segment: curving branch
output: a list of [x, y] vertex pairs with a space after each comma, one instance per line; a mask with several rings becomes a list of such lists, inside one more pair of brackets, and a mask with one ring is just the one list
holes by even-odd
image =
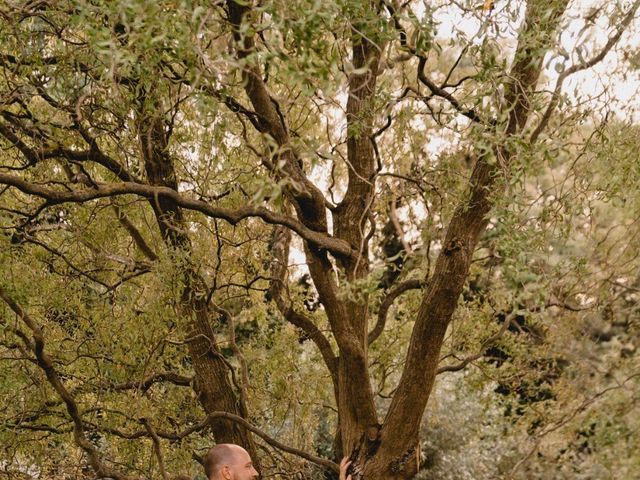
[[391, 289], [380, 305], [378, 312], [378, 316], [376, 324], [369, 334], [368, 340], [370, 346], [381, 334], [384, 330], [389, 309], [398, 297], [409, 290], [423, 288], [425, 283], [417, 278], [400, 283]]
[[500, 329], [493, 335], [483, 341], [481, 347], [480, 352], [466, 357], [456, 364], [442, 366], [437, 369], [436, 374], [437, 375], [447, 372], [455, 372], [463, 370], [468, 365], [474, 361], [484, 357], [486, 349], [490, 347], [502, 337], [512, 323], [517, 314], [516, 312], [511, 312], [505, 319]]
[[216, 418], [224, 418], [236, 422], [240, 424], [261, 438], [266, 442], [273, 447], [288, 453], [295, 455], [315, 464], [326, 468], [335, 472], [339, 472], [339, 466], [335, 462], [313, 455], [301, 450], [283, 444], [276, 440], [241, 417], [225, 412], [214, 412], [206, 416], [208, 418], [204, 421], [210, 421]]
[[338, 359], [333, 351], [331, 344], [326, 337], [309, 317], [295, 310], [290, 304], [283, 312], [285, 319], [293, 325], [299, 328], [316, 344], [331, 375], [334, 380], [337, 378], [337, 366]]
[[112, 206], [119, 222], [127, 231], [140, 251], [152, 262], [159, 258], [152, 248], [144, 238], [142, 234], [115, 202], [113, 202]]
[[[275, 176], [288, 179], [284, 192], [290, 199], [302, 224], [314, 231], [327, 234], [328, 228], [326, 205], [329, 203], [320, 189], [305, 175], [302, 162], [290, 144], [290, 136], [286, 120], [276, 99], [271, 95], [263, 78], [261, 66], [257, 63], [253, 54], [256, 48], [254, 36], [248, 33], [243, 24], [252, 13], [250, 2], [227, 0], [226, 4], [233, 35], [237, 58], [243, 65], [242, 74], [245, 92], [257, 116], [255, 125], [258, 131], [271, 137], [277, 147], [270, 148], [273, 159], [268, 159], [263, 162]], [[323, 283], [331, 283], [329, 276], [324, 273]], [[325, 252], [320, 252], [317, 256], [322, 257]]]
[[53, 364], [53, 360], [45, 351], [45, 338], [43, 330], [29, 314], [20, 307], [1, 285], [0, 287], [0, 297], [9, 307], [26, 325], [32, 331], [33, 342], [26, 342], [27, 347], [33, 350], [36, 357], [38, 366], [43, 370], [48, 381], [65, 404], [67, 411], [73, 422], [73, 433], [75, 443], [87, 454], [91, 466], [98, 478], [112, 478], [116, 480], [130, 480], [130, 477], [108, 467], [102, 460], [100, 454], [96, 448], [86, 437], [82, 417], [76, 401], [63, 384], [60, 377]]
[[[305, 174], [302, 162], [290, 144], [290, 137], [285, 118], [282, 114], [277, 102], [271, 95], [263, 78], [261, 65], [256, 61], [257, 57], [253, 54], [256, 49], [255, 39], [250, 29], [243, 28], [243, 24], [251, 20], [252, 10], [250, 3], [231, 0], [226, 0], [226, 4], [233, 36], [237, 59], [243, 64], [242, 74], [244, 83], [245, 92], [260, 120], [260, 131], [272, 138], [276, 146], [270, 150], [274, 158], [270, 163], [275, 166], [272, 173], [277, 177], [289, 179], [284, 192], [294, 207], [300, 223], [317, 235], [328, 236], [327, 201], [323, 193]], [[350, 251], [347, 255], [328, 249], [304, 236], [305, 241], [305, 253], [311, 276], [341, 350], [357, 350], [356, 332], [344, 318], [343, 302], [340, 298], [332, 261], [327, 256], [328, 251], [345, 263], [358, 263], [361, 249], [360, 241], [353, 241], [340, 233], [337, 207], [334, 211], [334, 227], [335, 237], [331, 237]], [[363, 199], [355, 195], [348, 195], [358, 202]], [[290, 316], [295, 321], [303, 318]], [[362, 317], [359, 315], [350, 317], [354, 319]], [[365, 141], [370, 142], [369, 135]]]
[[95, 140], [91, 138], [89, 149], [85, 150], [77, 150], [66, 148], [59, 146], [44, 146], [38, 149], [29, 146], [10, 129], [7, 126], [0, 123], [0, 134], [19, 151], [25, 158], [27, 162], [26, 166], [32, 166], [41, 161], [54, 158], [61, 158], [75, 162], [81, 162], [92, 161], [102, 166], [111, 172], [123, 181], [132, 181], [137, 182], [138, 180], [132, 175], [117, 161], [100, 150]]
[[430, 89], [433, 95], [440, 97], [448, 101], [459, 113], [473, 121], [484, 125], [487, 122], [483, 119], [472, 109], [465, 108], [456, 98], [442, 87], [437, 85], [427, 77], [424, 71], [427, 59], [426, 56], [418, 55], [419, 61], [417, 71], [418, 80]]
[[162, 382], [167, 382], [177, 386], [191, 386], [193, 383], [193, 378], [166, 371], [168, 372], [159, 372], [148, 376], [141, 380], [136, 380], [124, 383], [112, 385], [105, 385], [104, 388], [113, 390], [114, 391], [123, 391], [135, 389], [139, 389], [145, 392], [151, 388], [154, 384]]
[[[226, 412], [216, 411], [209, 414], [202, 420], [196, 424], [190, 426], [181, 432], [174, 433], [158, 430], [154, 432], [157, 437], [172, 441], [178, 441], [183, 439], [196, 432], [202, 431], [210, 427], [213, 421], [217, 419], [225, 419], [239, 424], [264, 440], [268, 444], [277, 449], [297, 456], [317, 465], [324, 467], [335, 472], [339, 471], [338, 465], [334, 462], [308, 453], [302, 450], [292, 447], [283, 444], [269, 435], [240, 416]], [[130, 440], [142, 438], [151, 437], [151, 433], [147, 429], [130, 432], [126, 432], [119, 429], [107, 427], [103, 427], [87, 422], [84, 423], [94, 430], [110, 434], [118, 437]]]
[[329, 341], [309, 317], [295, 310], [289, 295], [286, 282], [289, 248], [291, 238], [290, 231], [282, 227], [276, 227], [272, 235], [271, 248], [273, 255], [271, 266], [271, 275], [268, 293], [275, 303], [277, 308], [287, 321], [300, 329], [315, 343], [321, 354], [325, 363], [331, 374], [334, 384], [337, 380], [337, 358]]
[[50, 205], [64, 203], [82, 203], [96, 199], [131, 194], [140, 196], [152, 200], [156, 200], [160, 197], [166, 197], [175, 202], [177, 206], [190, 210], [197, 211], [213, 218], [220, 218], [234, 225], [243, 220], [252, 217], [257, 217], [270, 224], [276, 224], [286, 226], [295, 232], [308, 242], [339, 257], [350, 257], [357, 254], [347, 242], [333, 237], [326, 233], [315, 231], [292, 218], [288, 216], [274, 212], [264, 207], [256, 207], [248, 206], [235, 209], [214, 206], [204, 201], [187, 198], [174, 189], [167, 187], [147, 185], [133, 182], [125, 182], [110, 184], [98, 184], [96, 188], [70, 191], [63, 191], [50, 188], [35, 183], [29, 182], [18, 176], [4, 173], [0, 173], [0, 184], [12, 186], [27, 194], [47, 199]]
[[90, 274], [81, 268], [75, 265], [66, 255], [55, 248], [45, 243], [30, 235], [25, 234], [22, 238], [27, 242], [39, 246], [54, 256], [60, 259], [72, 270], [81, 276], [109, 290], [110, 286], [98, 278]]

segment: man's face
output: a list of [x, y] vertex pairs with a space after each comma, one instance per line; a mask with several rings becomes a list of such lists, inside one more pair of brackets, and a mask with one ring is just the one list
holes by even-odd
[[238, 447], [238, 449], [234, 451], [232, 460], [229, 466], [230, 480], [252, 480], [258, 478], [258, 473], [255, 469], [248, 453], [242, 448]]

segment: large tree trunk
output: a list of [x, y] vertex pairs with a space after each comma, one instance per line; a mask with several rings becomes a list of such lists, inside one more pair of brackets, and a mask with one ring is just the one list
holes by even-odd
[[[184, 279], [183, 291], [179, 303], [179, 321], [195, 373], [195, 386], [199, 401], [206, 413], [221, 411], [247, 418], [246, 407], [239, 399], [230, 382], [230, 366], [223, 357], [217, 345], [211, 324], [213, 312], [207, 303], [208, 291], [204, 282], [191, 260], [191, 242], [186, 233], [187, 229], [181, 210], [170, 198], [160, 196], [151, 202], [163, 239]], [[176, 173], [167, 149], [168, 143], [164, 118], [154, 113], [161, 110], [146, 105], [145, 113], [138, 116], [138, 138], [148, 180], [152, 185], [165, 186], [177, 190]], [[230, 420], [216, 419], [212, 423], [212, 431], [218, 443], [234, 443], [242, 446], [249, 452], [258, 470], [259, 468], [256, 446], [251, 435], [244, 427]]]
[[[335, 236], [348, 242], [357, 254], [340, 262], [340, 266], [347, 281], [352, 282], [365, 278], [369, 273], [368, 242], [367, 231], [373, 227], [370, 223], [370, 209], [375, 189], [375, 159], [373, 145], [374, 98], [380, 58], [380, 47], [356, 33], [353, 38], [352, 59], [354, 67], [365, 72], [351, 75], [349, 79], [349, 96], [347, 104], [347, 126], [348, 184], [345, 196], [333, 213]], [[368, 444], [377, 440], [380, 427], [369, 376], [368, 353], [368, 325], [369, 313], [368, 298], [360, 294], [354, 299], [343, 300], [342, 317], [331, 319], [332, 325], [346, 325], [350, 331], [344, 336], [334, 328], [340, 352], [338, 408], [343, 452], [352, 452], [364, 442]], [[322, 298], [324, 306], [331, 299]], [[361, 454], [365, 452], [366, 448], [361, 448]], [[376, 8], [372, 1], [371, 8]]]
[[362, 469], [367, 480], [412, 478], [419, 468], [419, 432], [422, 416], [434, 384], [444, 337], [466, 280], [475, 248], [488, 222], [487, 216], [493, 205], [493, 197], [502, 191], [501, 175], [506, 175], [515, 154], [507, 146], [508, 137], [521, 133], [530, 114], [530, 100], [542, 69], [542, 60], [549, 46], [549, 41], [566, 6], [567, 0], [544, 1], [531, 0], [527, 7], [524, 27], [521, 32], [511, 73], [512, 82], [507, 86], [506, 99], [508, 122], [491, 128], [504, 128], [504, 142], [493, 146], [492, 154], [496, 157], [492, 162], [486, 154], [479, 154], [470, 179], [468, 199], [457, 207], [449, 224], [441, 252], [438, 257], [433, 274], [423, 295], [407, 354], [405, 366], [400, 382], [384, 421], [376, 453], [367, 460]]
[[[332, 262], [325, 251], [307, 243], [305, 247], [306, 261], [338, 346], [337, 370], [328, 362], [328, 369], [333, 370], [336, 400], [339, 412], [340, 442], [344, 451], [352, 451], [359, 445], [367, 432], [377, 432], [379, 427], [369, 376], [367, 353], [368, 302], [364, 299], [349, 302], [341, 297]], [[363, 242], [368, 210], [373, 193], [374, 157], [370, 138], [372, 129], [371, 100], [375, 86], [379, 49], [365, 41], [354, 48], [354, 64], [356, 68], [368, 66], [370, 72], [352, 76], [350, 90], [356, 94], [349, 102], [349, 121], [353, 129], [355, 122], [362, 122], [362, 131], [349, 140], [349, 156], [354, 166], [349, 172], [349, 191], [334, 214], [335, 236], [348, 242], [355, 253], [350, 258], [341, 258], [341, 266], [347, 280], [352, 281], [362, 278], [368, 274], [367, 244]], [[263, 81], [260, 66], [249, 61], [243, 71], [246, 93], [261, 121], [260, 129], [274, 140], [279, 148], [274, 154], [276, 163], [283, 165], [278, 175], [290, 178], [296, 186], [286, 188], [285, 194], [295, 208], [297, 216], [304, 225], [313, 230], [328, 233], [326, 203], [322, 192], [306, 177], [296, 156], [289, 146], [289, 134], [283, 118], [278, 113]], [[253, 37], [244, 35], [241, 25], [251, 10], [247, 5], [228, 0], [227, 4], [239, 58], [246, 59], [256, 46]]]

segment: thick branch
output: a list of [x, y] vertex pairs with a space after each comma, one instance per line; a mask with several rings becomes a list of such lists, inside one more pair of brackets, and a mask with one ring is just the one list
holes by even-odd
[[[387, 442], [395, 442], [394, 450], [401, 451], [411, 448], [417, 438], [420, 421], [434, 383], [440, 357], [440, 352], [447, 328], [454, 312], [465, 282], [477, 243], [487, 224], [487, 216], [493, 206], [493, 195], [500, 186], [496, 181], [501, 171], [496, 167], [497, 163], [480, 154], [470, 179], [468, 195], [457, 207], [448, 226], [442, 249], [437, 259], [434, 272], [424, 293], [410, 341], [403, 373], [387, 414], [382, 432], [382, 449], [387, 450]], [[508, 116], [505, 132], [506, 137], [520, 134], [530, 114], [530, 97], [535, 89], [542, 67], [542, 60], [561, 16], [566, 8], [567, 0], [530, 0], [527, 6], [524, 27], [521, 31], [510, 76], [512, 80], [508, 86], [505, 97]], [[504, 165], [509, 165], [513, 158], [513, 154], [504, 138], [493, 147], [493, 152]], [[383, 464], [377, 468], [388, 468]]]
[[141, 380], [136, 380], [124, 383], [113, 385], [107, 385], [104, 387], [116, 391], [122, 391], [134, 389], [138, 389], [142, 391], [146, 391], [154, 385], [155, 383], [166, 382], [179, 386], [191, 386], [193, 383], [193, 378], [184, 376], [171, 372], [160, 372], [148, 376]]
[[[358, 252], [357, 257], [339, 259], [339, 264], [347, 280], [351, 282], [365, 278], [369, 271], [369, 243], [372, 231], [367, 232], [367, 222], [371, 221], [371, 208], [375, 199], [375, 182], [377, 170], [374, 125], [378, 114], [376, 102], [377, 83], [381, 53], [384, 48], [385, 37], [382, 33], [384, 21], [380, 11], [383, 2], [368, 0], [361, 5], [369, 11], [365, 16], [355, 13], [349, 18], [351, 29], [351, 61], [355, 69], [348, 77], [348, 97], [346, 109], [347, 131], [347, 168], [348, 176], [347, 189], [341, 202], [333, 211], [334, 228], [335, 236], [346, 241]], [[329, 319], [340, 351], [337, 395], [341, 440], [344, 453], [350, 453], [359, 447], [365, 433], [377, 431], [379, 423], [369, 372], [368, 351], [368, 300], [365, 293], [364, 298], [339, 298], [341, 306]], [[327, 301], [336, 301], [329, 296], [323, 298], [321, 293], [321, 299], [327, 311]], [[366, 449], [360, 448], [363, 455]], [[376, 222], [371, 222], [373, 229]]]
[[267, 134], [273, 138], [277, 146], [272, 152], [276, 159], [273, 163], [276, 167], [274, 174], [289, 179], [285, 192], [291, 199], [300, 221], [309, 228], [318, 232], [327, 232], [327, 218], [325, 205], [328, 203], [319, 188], [308, 179], [302, 168], [302, 162], [296, 155], [289, 143], [289, 133], [284, 118], [276, 100], [271, 96], [263, 79], [261, 68], [250, 55], [255, 51], [255, 42], [253, 36], [245, 34], [241, 24], [252, 14], [248, 2], [237, 2], [233, 0], [226, 1], [236, 46], [238, 59], [243, 65], [243, 79], [245, 83], [245, 91], [258, 117], [259, 131]]
[[0, 184], [11, 185], [25, 193], [47, 199], [51, 204], [68, 203], [83, 203], [95, 199], [130, 194], [138, 195], [152, 200], [163, 196], [171, 199], [180, 207], [200, 212], [213, 218], [219, 218], [234, 224], [251, 217], [257, 217], [270, 224], [277, 224], [285, 226], [299, 234], [302, 238], [321, 249], [328, 251], [337, 256], [351, 256], [354, 252], [347, 243], [323, 233], [312, 230], [289, 216], [277, 213], [263, 207], [242, 207], [235, 210], [227, 208], [214, 206], [204, 201], [186, 198], [177, 191], [167, 187], [160, 187], [131, 182], [126, 182], [110, 184], [98, 184], [97, 188], [69, 191], [60, 191], [27, 181], [16, 175], [0, 173]]
[[[273, 173], [290, 179], [290, 185], [285, 191], [295, 209], [300, 222], [312, 231], [328, 235], [328, 226], [326, 208], [327, 201], [322, 193], [306, 176], [302, 169], [302, 164], [289, 144], [289, 135], [284, 118], [276, 107], [277, 103], [272, 99], [262, 78], [261, 68], [249, 55], [255, 51], [255, 42], [253, 36], [245, 34], [241, 24], [252, 14], [251, 9], [246, 3], [228, 0], [227, 4], [239, 61], [244, 64], [243, 75], [246, 93], [260, 119], [260, 130], [270, 135], [276, 142], [278, 149], [272, 153], [278, 158], [274, 163], [281, 167]], [[338, 297], [338, 287], [334, 277], [333, 267], [327, 255], [327, 250], [339, 257], [347, 258], [355, 252], [350, 243], [338, 240], [349, 249], [349, 255], [339, 254], [333, 250], [327, 249], [317, 242], [310, 241], [310, 237], [303, 237], [307, 242], [305, 250], [310, 273], [340, 345], [343, 336], [335, 330], [335, 319], [343, 312], [342, 303]]]
[[149, 244], [145, 240], [138, 228], [133, 224], [119, 206], [113, 203], [112, 206], [120, 223], [127, 231], [141, 252], [151, 261], [156, 261], [158, 257]]
[[137, 181], [136, 178], [129, 174], [123, 166], [114, 159], [103, 153], [98, 147], [94, 140], [88, 150], [77, 150], [66, 148], [59, 146], [47, 146], [36, 149], [29, 146], [18, 137], [14, 132], [4, 125], [0, 124], [0, 134], [16, 148], [20, 151], [27, 161], [27, 165], [34, 165], [39, 162], [47, 159], [56, 158], [61, 158], [77, 162], [92, 161], [104, 167], [114, 174], [122, 181]]

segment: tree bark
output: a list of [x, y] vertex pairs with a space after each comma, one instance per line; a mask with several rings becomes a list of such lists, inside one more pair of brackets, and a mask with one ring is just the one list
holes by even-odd
[[[307, 264], [339, 349], [337, 398], [342, 450], [356, 461], [354, 479], [405, 479], [413, 477], [419, 468], [419, 427], [435, 378], [444, 337], [466, 279], [475, 247], [488, 221], [487, 216], [493, 205], [492, 195], [499, 193], [499, 166], [508, 167], [512, 156], [506, 141], [493, 146], [494, 162], [486, 152], [479, 153], [470, 181], [468, 199], [457, 207], [447, 229], [443, 249], [436, 262], [434, 273], [423, 295], [407, 354], [405, 368], [383, 425], [379, 425], [369, 376], [367, 354], [368, 303], [366, 299], [351, 299], [341, 296], [333, 264], [325, 251], [307, 242], [305, 248]], [[369, 207], [375, 191], [375, 161], [372, 132], [375, 115], [373, 104], [381, 46], [372, 42], [371, 25], [359, 28], [354, 18], [352, 45], [352, 62], [357, 72], [349, 76], [349, 99], [347, 105], [348, 140], [348, 187], [342, 202], [333, 210], [334, 236], [349, 243], [356, 254], [337, 258], [337, 265], [348, 282], [364, 278], [369, 270], [365, 228]], [[558, 21], [566, 6], [567, 0], [530, 0], [505, 95], [507, 122], [486, 127], [497, 130], [503, 127], [505, 140], [522, 132], [530, 112], [530, 99], [541, 71], [543, 58]], [[289, 146], [289, 137], [284, 118], [278, 113], [262, 79], [260, 67], [254, 63], [244, 67], [245, 90], [260, 120], [261, 131], [271, 136], [279, 147], [276, 159], [282, 166], [280, 174], [290, 177], [298, 187], [288, 189], [287, 193], [301, 222], [313, 230], [327, 232], [326, 203], [322, 194], [306, 177], [296, 156]], [[253, 37], [242, 35], [240, 26], [250, 11], [248, 6], [229, 0], [227, 4], [240, 59], [246, 59], [255, 46]], [[373, 1], [369, 7], [378, 8]]]
[[[377, 431], [378, 423], [369, 376], [367, 357], [367, 302], [344, 300], [340, 294], [333, 264], [325, 250], [305, 241], [305, 254], [310, 273], [332, 329], [339, 351], [337, 372], [338, 382], [335, 394], [338, 406], [341, 442], [345, 451], [352, 451], [361, 441], [366, 431]], [[354, 67], [368, 67], [368, 73], [351, 76], [348, 120], [354, 133], [349, 141], [349, 153], [350, 163], [348, 192], [334, 213], [335, 237], [346, 240], [358, 254], [339, 258], [346, 278], [351, 281], [364, 277], [368, 272], [367, 250], [363, 231], [373, 193], [374, 156], [370, 138], [372, 127], [371, 106], [379, 59], [379, 48], [363, 39], [353, 48]], [[283, 165], [276, 175], [289, 177], [295, 186], [286, 187], [285, 194], [292, 204], [300, 221], [314, 231], [328, 233], [326, 202], [323, 194], [305, 175], [297, 158], [289, 143], [289, 135], [284, 120], [279, 114], [262, 78], [260, 66], [249, 62], [243, 70], [246, 93], [261, 121], [261, 131], [273, 138], [279, 147], [273, 163]], [[253, 37], [242, 35], [241, 24], [251, 12], [248, 6], [229, 0], [227, 4], [239, 58], [245, 61], [255, 46]]]
[[[359, 254], [339, 262], [344, 278], [350, 283], [364, 278], [369, 274], [368, 243], [366, 232], [375, 190], [376, 166], [373, 145], [374, 99], [378, 74], [381, 46], [373, 44], [371, 40], [360, 33], [365, 26], [356, 24], [352, 38], [352, 62], [356, 70], [365, 72], [349, 76], [349, 97], [347, 103], [347, 132], [348, 183], [345, 196], [333, 213], [335, 236], [348, 242]], [[370, 443], [377, 441], [380, 427], [369, 376], [368, 357], [368, 329], [369, 309], [367, 295], [357, 294], [355, 299], [346, 298], [343, 302], [343, 311], [332, 323], [347, 326], [345, 335], [334, 329], [340, 349], [339, 366], [339, 384], [338, 407], [342, 446], [345, 453], [359, 449], [362, 455], [368, 449]], [[371, 2], [370, 8], [377, 9], [375, 2]]]
[[[424, 292], [407, 353], [403, 373], [380, 433], [380, 446], [375, 455], [366, 462], [362, 469], [366, 480], [411, 478], [417, 472], [419, 465], [419, 430], [423, 413], [433, 387], [445, 334], [468, 275], [469, 268], [476, 245], [488, 222], [487, 216], [493, 205], [493, 198], [502, 189], [500, 176], [510, 168], [514, 154], [506, 141], [493, 146], [494, 160], [486, 153], [479, 154], [471, 176], [467, 200], [458, 205], [449, 223], [442, 250], [438, 257], [433, 274]], [[521, 32], [511, 73], [511, 82], [506, 87], [507, 123], [503, 126], [505, 140], [522, 132], [530, 113], [530, 99], [542, 69], [542, 60], [549, 46], [549, 41], [567, 5], [567, 0], [544, 1], [530, 0], [527, 6], [524, 27]]]
[[[199, 401], [206, 413], [224, 411], [247, 419], [247, 410], [236, 394], [229, 379], [230, 367], [217, 346], [211, 323], [212, 311], [207, 303], [208, 291], [204, 282], [191, 260], [191, 244], [182, 212], [173, 199], [158, 194], [151, 202], [163, 239], [178, 269], [182, 269], [184, 283], [179, 305], [180, 323], [195, 373], [195, 386]], [[168, 151], [168, 137], [164, 118], [155, 113], [158, 109], [143, 105], [144, 113], [139, 112], [137, 120], [140, 149], [149, 183], [156, 186], [163, 186], [177, 190], [177, 182], [174, 167]], [[255, 443], [250, 433], [241, 424], [217, 416], [212, 421], [212, 431], [218, 443], [233, 443], [243, 446], [250, 454], [259, 471], [259, 461]]]

